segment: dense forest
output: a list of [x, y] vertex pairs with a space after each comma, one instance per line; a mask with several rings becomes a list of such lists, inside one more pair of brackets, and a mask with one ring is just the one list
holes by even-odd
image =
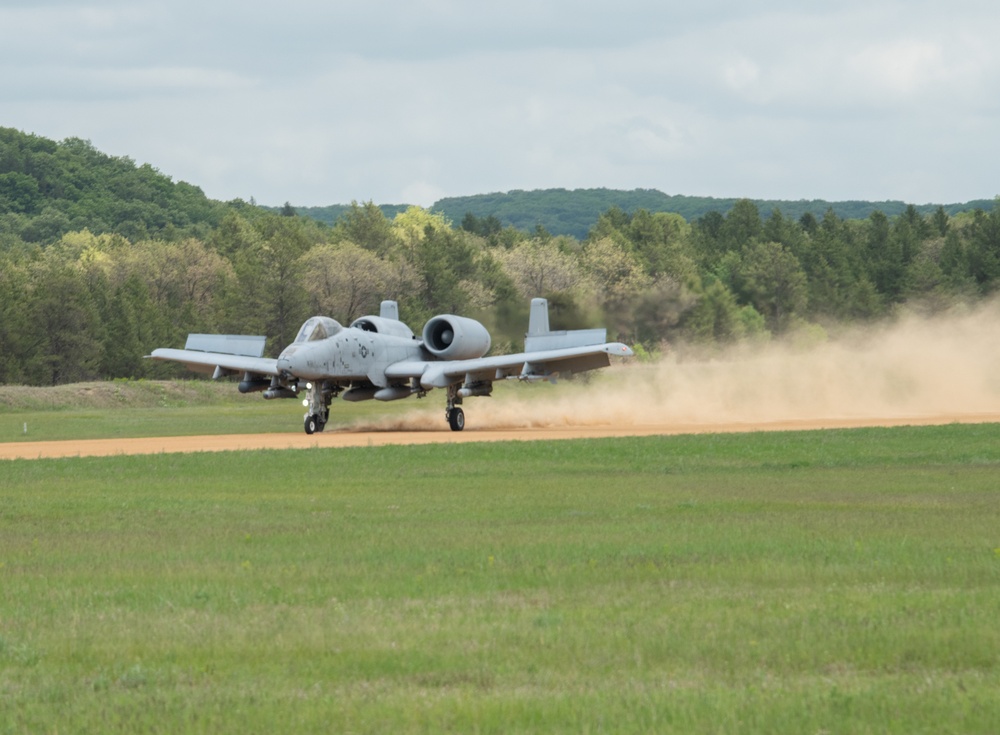
[[242, 201], [209, 201], [200, 189], [125, 158], [109, 157], [77, 138], [58, 142], [0, 127], [0, 383], [54, 384], [95, 378], [164, 377], [179, 374], [177, 367], [142, 360], [156, 346], [182, 346], [187, 332], [267, 334], [270, 355], [292, 339], [302, 320], [317, 312], [346, 322], [376, 310], [383, 297], [399, 300], [403, 318], [417, 330], [433, 313], [454, 312], [478, 317], [495, 333], [494, 350], [520, 347], [530, 297], [549, 297], [555, 329], [606, 324], [611, 337], [637, 345], [641, 352], [752, 342], [805, 334], [814, 340], [847, 324], [890, 318], [903, 306], [935, 313], [990, 296], [1000, 285], [1000, 207], [993, 200], [964, 212], [906, 206], [890, 212], [871, 206], [862, 217], [845, 217], [832, 208], [793, 216], [746, 199], [690, 217], [657, 208], [613, 205], [595, 214], [583, 237], [553, 233], [543, 226], [513, 227], [498, 216], [468, 210], [452, 216], [411, 206], [388, 213], [372, 202], [347, 205], [330, 225], [299, 214], [290, 204], [274, 212]]

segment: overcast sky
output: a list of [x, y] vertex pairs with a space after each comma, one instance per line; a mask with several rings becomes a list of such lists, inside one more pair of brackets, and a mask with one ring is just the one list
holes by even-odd
[[601, 0], [507, 0], [501, 4], [451, 0], [290, 0], [280, 3], [251, 0], [0, 1], [0, 124], [51, 138], [81, 137], [111, 155], [125, 155], [202, 188], [210, 198], [313, 205], [367, 201], [428, 205], [442, 197], [536, 188], [655, 188], [669, 194], [786, 199], [900, 199], [917, 204], [961, 202], [1000, 195], [1000, 4], [993, 0], [843, 0], [816, 4], [804, 0]]

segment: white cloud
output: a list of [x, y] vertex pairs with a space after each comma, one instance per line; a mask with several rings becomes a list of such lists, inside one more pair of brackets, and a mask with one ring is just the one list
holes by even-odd
[[211, 197], [254, 197], [264, 203], [325, 204], [355, 200], [428, 203], [433, 198], [517, 188], [605, 186], [724, 196], [957, 200], [994, 196], [997, 115], [994, 90], [1000, 85], [1000, 7], [976, 0], [951, 3], [850, 0], [817, 10], [789, 0], [755, 3], [624, 0], [614, 3], [533, 2], [477, 5], [449, 0], [387, 0], [373, 4], [297, 0], [279, 8], [260, 0], [215, 2], [91, 0], [81, 7], [78, 3], [0, 4], [0, 99], [5, 99], [3, 123], [52, 137], [89, 137], [100, 149], [153, 164], [167, 174], [202, 186]]
[[914, 39], [902, 39], [868, 47], [849, 58], [849, 66], [858, 79], [868, 80], [873, 88], [879, 92], [895, 97], [916, 94], [924, 85], [936, 83], [944, 75], [943, 62], [943, 50], [939, 42]]
[[756, 87], [759, 81], [761, 72], [757, 64], [745, 57], [741, 57], [726, 65], [723, 70], [723, 76], [728, 86], [738, 93], [748, 89]]
[[199, 68], [153, 67], [143, 68], [94, 69], [82, 76], [93, 86], [127, 94], [152, 95], [163, 92], [182, 92], [193, 94], [208, 91], [214, 92], [254, 87], [254, 82], [229, 71]]

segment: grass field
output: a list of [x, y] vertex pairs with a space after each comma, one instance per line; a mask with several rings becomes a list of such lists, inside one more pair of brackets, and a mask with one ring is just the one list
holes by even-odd
[[0, 734], [53, 732], [206, 733], [359, 732], [1000, 733], [1000, 425], [710, 436], [15, 461], [0, 463]]
[[[128, 437], [301, 432], [304, 409], [299, 400], [263, 400], [260, 394], [240, 395], [234, 381], [183, 380], [169, 381], [120, 380], [50, 387], [0, 386], [0, 442], [71, 440]], [[373, 401], [357, 404], [335, 403], [330, 418], [330, 429], [360, 421], [369, 421], [415, 409], [438, 409], [443, 416], [442, 399], [434, 402], [413, 400], [388, 403]]]

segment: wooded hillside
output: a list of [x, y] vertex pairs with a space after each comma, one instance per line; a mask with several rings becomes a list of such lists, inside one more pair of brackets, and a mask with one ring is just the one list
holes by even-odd
[[[563, 189], [518, 191], [441, 199], [430, 208], [457, 222], [469, 212], [480, 218], [494, 216], [504, 225], [531, 232], [539, 227], [554, 235], [570, 235], [579, 239], [585, 238], [599, 215], [615, 207], [629, 213], [645, 210], [653, 213], [664, 212], [679, 214], [689, 221], [694, 221], [712, 212], [727, 214], [741, 199], [668, 195], [656, 190]], [[877, 210], [892, 218], [905, 212], [908, 205], [901, 201], [870, 202], [860, 201], [831, 202], [820, 200], [751, 200], [760, 212], [780, 211], [783, 217], [797, 220], [808, 214], [820, 218], [830, 209], [841, 219], [864, 219]], [[944, 210], [951, 215], [977, 208], [991, 208], [992, 200], [946, 205]], [[916, 210], [924, 215], [931, 215], [939, 205], [919, 205]]]
[[227, 209], [225, 205], [208, 199], [198, 187], [182, 182], [175, 183], [149, 165], [138, 166], [129, 158], [108, 156], [98, 151], [87, 141], [73, 138], [59, 143], [9, 128], [0, 128], [0, 237], [14, 237], [29, 242], [48, 243], [71, 231], [86, 229], [96, 232], [115, 232], [132, 240], [153, 237], [206, 236], [219, 222]]
[[480, 319], [494, 332], [494, 350], [520, 349], [531, 296], [549, 297], [556, 329], [606, 324], [610, 335], [648, 351], [769, 339], [788, 334], [808, 334], [813, 340], [843, 324], [889, 318], [903, 305], [934, 312], [987, 297], [1000, 285], [1000, 208], [993, 204], [956, 215], [939, 206], [926, 213], [910, 205], [894, 216], [875, 208], [860, 218], [843, 217], [832, 209], [793, 217], [743, 199], [690, 220], [678, 213], [612, 206], [595, 217], [582, 237], [551, 234], [546, 228], [505, 226], [500, 217], [467, 211], [453, 218], [412, 206], [390, 215], [373, 203], [348, 205], [331, 226], [297, 214], [291, 205], [276, 213], [241, 201], [222, 203], [207, 199], [199, 189], [124, 158], [112, 158], [75, 139], [59, 143], [0, 128], [0, 383], [50, 384], [114, 377], [158, 377], [179, 374], [177, 367], [141, 360], [154, 347], [183, 345], [187, 332], [265, 334], [272, 355], [291, 340], [302, 321], [315, 312], [346, 322], [377, 309], [382, 298], [398, 299], [404, 320], [417, 330], [435, 313], [463, 313]]
[[[602, 213], [616, 207], [629, 214], [642, 210], [654, 213], [663, 212], [679, 214], [690, 222], [714, 212], [726, 215], [741, 199], [667, 195], [657, 190], [567, 189], [547, 189], [444, 198], [431, 205], [430, 211], [442, 214], [452, 222], [460, 222], [468, 213], [480, 219], [494, 218], [502, 225], [532, 233], [540, 229], [552, 235], [567, 235], [583, 240]], [[902, 215], [911, 206], [902, 201], [869, 202], [865, 201], [830, 202], [822, 200], [751, 200], [760, 212], [780, 211], [783, 217], [797, 220], [808, 214], [820, 219], [830, 210], [842, 219], [865, 219], [877, 210], [890, 217]], [[331, 225], [349, 209], [349, 205], [333, 205], [325, 207], [297, 207], [295, 212]], [[992, 200], [979, 200], [971, 202], [942, 205], [948, 215], [993, 207]], [[381, 204], [382, 211], [390, 219], [408, 206]], [[914, 206], [921, 215], [931, 216], [940, 205], [925, 204]]]

